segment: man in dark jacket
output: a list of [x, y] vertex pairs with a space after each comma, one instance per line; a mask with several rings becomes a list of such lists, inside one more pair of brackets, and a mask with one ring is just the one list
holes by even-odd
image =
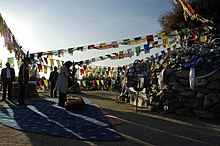
[[54, 69], [55, 70], [51, 72], [50, 75], [49, 80], [51, 84], [51, 93], [50, 91], [51, 98], [56, 97], [57, 97], [57, 92], [58, 91], [54, 90], [56, 84], [57, 78], [58, 80], [59, 73], [57, 72], [57, 68], [55, 65]]
[[27, 105], [25, 103], [26, 90], [26, 87], [29, 81], [29, 68], [28, 64], [30, 64], [30, 62], [31, 62], [29, 58], [25, 57], [23, 60], [23, 64], [20, 66], [19, 71], [18, 81], [19, 83], [19, 97], [18, 102], [19, 106], [23, 106]]
[[11, 92], [12, 88], [12, 84], [15, 79], [15, 71], [14, 69], [10, 67], [10, 63], [7, 62], [6, 64], [6, 68], [3, 68], [1, 72], [1, 77], [3, 84], [3, 91], [2, 100], [6, 100], [6, 91], [8, 87], [8, 97], [7, 97], [10, 101], [12, 94]]

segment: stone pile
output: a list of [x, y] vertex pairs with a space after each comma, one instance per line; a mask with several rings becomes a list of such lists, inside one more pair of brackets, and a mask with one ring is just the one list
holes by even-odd
[[[154, 71], [159, 79], [159, 83], [155, 83], [151, 84], [151, 89], [148, 95], [149, 103], [150, 108], [158, 111], [174, 113], [180, 115], [190, 116], [194, 116], [211, 119], [220, 118], [220, 54], [220, 47], [216, 46], [193, 46], [186, 48], [178, 48], [172, 51], [170, 55], [170, 61], [168, 66], [164, 70], [162, 75], [161, 73], [163, 69], [162, 65], [157, 65]], [[191, 78], [193, 72], [189, 71], [194, 67], [195, 71], [195, 78]], [[192, 83], [188, 80], [193, 79]]]

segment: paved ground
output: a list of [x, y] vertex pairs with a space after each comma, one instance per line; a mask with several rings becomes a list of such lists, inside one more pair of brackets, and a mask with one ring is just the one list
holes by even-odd
[[[97, 105], [102, 109], [105, 114], [109, 114], [119, 118], [122, 124], [115, 126], [115, 129], [124, 137], [124, 141], [112, 142], [81, 141], [69, 139], [37, 134], [31, 133], [26, 133], [1, 125], [0, 126], [0, 137], [1, 141], [0, 146], [14, 146], [18, 145], [23, 146], [25, 145], [30, 146], [70, 146], [77, 145], [108, 146], [129, 146], [148, 145], [187, 146], [220, 145], [220, 121], [210, 121], [193, 118], [189, 118], [172, 115], [162, 115], [154, 113], [149, 112], [144, 109], [140, 109], [137, 113], [134, 107], [129, 104], [115, 103], [115, 97], [116, 93], [112, 92], [102, 91], [88, 91], [78, 94], [83, 97], [87, 97], [91, 102]], [[41, 94], [41, 97], [46, 96], [45, 94]]]

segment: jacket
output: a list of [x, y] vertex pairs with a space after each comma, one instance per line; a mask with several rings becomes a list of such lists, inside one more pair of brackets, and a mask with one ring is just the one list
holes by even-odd
[[68, 79], [70, 75], [70, 73], [67, 67], [64, 65], [61, 69], [60, 73], [57, 80], [55, 87], [55, 91], [56, 90], [63, 93], [67, 93], [68, 85]]
[[[7, 77], [7, 68], [3, 68], [1, 72], [1, 78], [3, 82], [4, 82]], [[12, 81], [14, 81], [15, 77], [15, 70], [12, 68], [10, 68], [10, 73]]]
[[27, 65], [23, 63], [20, 67], [19, 70], [18, 82], [23, 84], [27, 84], [29, 81], [29, 74], [28, 65]]

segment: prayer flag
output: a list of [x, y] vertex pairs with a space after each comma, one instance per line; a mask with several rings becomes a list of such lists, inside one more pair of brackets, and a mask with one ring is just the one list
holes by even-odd
[[44, 61], [45, 61], [47, 65], [48, 63], [47, 57], [44, 57]]
[[162, 55], [166, 55], [165, 50], [162, 50], [161, 53]]
[[163, 45], [166, 49], [167, 48], [171, 45], [169, 43], [169, 39], [168, 38], [164, 38], [163, 41]]
[[73, 56], [74, 48], [68, 48], [68, 53], [72, 56]]
[[124, 51], [119, 51], [119, 59], [123, 59], [124, 57]]
[[50, 63], [53, 68], [54, 66], [54, 59], [50, 59]]
[[136, 47], [135, 48], [137, 57], [138, 56], [139, 56], [141, 52], [141, 50], [140, 46]]
[[40, 72], [42, 72], [42, 65], [41, 64], [37, 64], [38, 66], [39, 73]]
[[14, 64], [14, 57], [9, 57], [11, 58], [7, 58], [7, 62], [9, 62], [10, 66], [12, 66], [13, 68]]
[[148, 35], [147, 37], [146, 35], [147, 42], [150, 43], [154, 41], [154, 39], [153, 35]]
[[200, 37], [200, 42], [204, 43], [207, 42], [207, 36], [204, 36]]
[[150, 52], [149, 44], [145, 44], [144, 47], [144, 52], [145, 54]]
[[48, 70], [48, 68], [47, 70], [48, 66], [44, 65], [44, 73], [47, 74]]

